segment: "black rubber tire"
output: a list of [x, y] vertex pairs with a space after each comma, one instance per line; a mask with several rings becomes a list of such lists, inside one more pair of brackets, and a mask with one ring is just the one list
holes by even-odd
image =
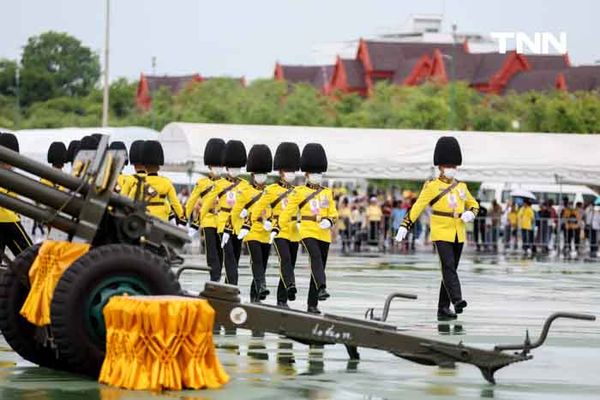
[[141, 247], [119, 244], [113, 244], [94, 248], [80, 258], [64, 273], [56, 287], [51, 307], [52, 332], [59, 351], [59, 356], [71, 370], [97, 379], [105, 354], [105, 346], [95, 341], [85, 323], [85, 305], [89, 295], [104, 279], [117, 276], [136, 278], [145, 284], [151, 295], [175, 295], [181, 293], [181, 287], [166, 260]]
[[5, 339], [11, 348], [24, 359], [41, 366], [52, 368], [60, 368], [61, 363], [56, 357], [56, 351], [43, 345], [35, 339], [37, 327], [20, 315], [20, 311], [30, 290], [13, 271], [18, 271], [27, 276], [32, 265], [40, 249], [40, 245], [34, 245], [25, 250], [13, 260], [11, 268], [5, 270], [0, 279], [0, 329]]

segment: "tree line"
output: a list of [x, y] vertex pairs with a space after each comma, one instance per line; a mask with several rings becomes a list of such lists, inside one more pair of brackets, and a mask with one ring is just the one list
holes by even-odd
[[[548, 92], [510, 93], [502, 96], [479, 93], [464, 83], [444, 85], [429, 83], [418, 86], [399, 86], [381, 82], [376, 85], [371, 96], [363, 98], [355, 94], [338, 93], [326, 97], [313, 87], [303, 84], [291, 85], [270, 79], [257, 79], [244, 87], [235, 79], [214, 79], [191, 85], [179, 93], [172, 95], [165, 87], [153, 94], [152, 111], [145, 112], [137, 108], [135, 102], [137, 82], [119, 78], [110, 84], [110, 126], [137, 125], [160, 129], [172, 121], [213, 123], [416, 129], [590, 133], [600, 133], [600, 95], [596, 92], [567, 93], [558, 91]], [[98, 55], [67, 33], [47, 32], [29, 39], [19, 61], [0, 59], [0, 126], [8, 129], [53, 128], [72, 126], [88, 127], [101, 125], [102, 93], [99, 82], [101, 68]]]

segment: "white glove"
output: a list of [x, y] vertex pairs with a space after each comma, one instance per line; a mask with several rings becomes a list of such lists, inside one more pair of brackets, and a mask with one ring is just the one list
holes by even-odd
[[319, 224], [320, 228], [326, 230], [331, 228], [332, 226], [332, 225], [331, 221], [327, 219], [322, 219]]
[[240, 231], [237, 236], [238, 238], [238, 239], [242, 240], [249, 232], [249, 229], [245, 228], [241, 228]]
[[264, 223], [263, 221], [263, 227], [265, 231], [271, 231], [273, 227], [272, 224], [272, 222], [268, 220], [267, 219]]
[[408, 229], [404, 227], [400, 227], [396, 235], [395, 240], [399, 242], [400, 242], [405, 239], [408, 233]]
[[224, 248], [227, 243], [228, 242], [230, 238], [230, 234], [226, 232], [225, 231], [222, 235], [221, 242], [221, 247]]
[[462, 212], [461, 219], [466, 223], [472, 222], [475, 218], [475, 216], [473, 212], [471, 211], [467, 211], [463, 213]]
[[245, 219], [248, 215], [248, 211], [247, 209], [243, 209], [240, 213], [240, 217], [241, 219]]
[[188, 227], [188, 236], [193, 239], [194, 238], [199, 235], [199, 230], [196, 229], [191, 227]]
[[274, 239], [278, 234], [278, 232], [276, 231], [271, 231], [270, 235], [269, 244], [272, 244], [274, 240]]

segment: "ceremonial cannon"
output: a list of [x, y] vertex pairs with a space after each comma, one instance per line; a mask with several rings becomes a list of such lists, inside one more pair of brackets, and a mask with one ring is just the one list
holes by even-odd
[[[9, 209], [67, 233], [71, 242], [89, 246], [83, 254], [73, 258], [56, 284], [51, 301], [48, 324], [34, 325], [21, 315], [21, 309], [32, 288], [29, 272], [40, 251], [40, 246], [34, 246], [9, 261], [0, 281], [0, 328], [8, 343], [23, 358], [39, 365], [81, 373], [97, 378], [105, 353], [105, 328], [102, 310], [110, 298], [116, 295], [171, 295], [192, 296], [181, 289], [178, 278], [184, 269], [206, 269], [201, 267], [181, 266], [184, 260], [176, 253], [190, 240], [186, 231], [146, 214], [144, 202], [131, 200], [115, 193], [114, 189], [126, 155], [118, 150], [108, 150], [108, 136], [103, 136], [97, 151], [79, 151], [74, 166], [75, 176], [63, 173], [0, 146], [0, 162], [35, 176], [46, 179], [62, 189], [47, 186], [21, 172], [0, 168], [0, 185], [19, 197], [0, 193], [0, 206]], [[452, 367], [458, 362], [477, 366], [487, 381], [494, 383], [494, 373], [502, 367], [532, 358], [531, 350], [543, 344], [553, 320], [560, 317], [594, 320], [594, 315], [567, 313], [555, 314], [548, 319], [539, 340], [532, 344], [528, 336], [522, 345], [501, 345], [489, 350], [418, 337], [385, 322], [393, 297], [413, 297], [409, 295], [393, 294], [387, 301], [381, 317], [375, 317], [373, 309], [367, 312], [368, 320], [329, 315], [319, 315], [257, 303], [241, 303], [237, 287], [207, 282], [200, 296], [208, 301], [216, 313], [216, 325], [255, 330], [281, 335], [305, 344], [344, 344], [351, 359], [359, 359], [358, 347], [364, 347], [387, 351], [397, 356], [420, 364]], [[177, 275], [171, 269], [181, 265]]]

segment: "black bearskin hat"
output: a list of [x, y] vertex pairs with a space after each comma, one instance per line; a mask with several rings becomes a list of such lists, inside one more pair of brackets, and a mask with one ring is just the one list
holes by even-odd
[[72, 162], [76, 159], [76, 155], [79, 150], [80, 145], [80, 141], [78, 140], [74, 140], [69, 143], [69, 145], [67, 149], [67, 153], [66, 162], [74, 163]]
[[48, 150], [47, 157], [47, 163], [54, 165], [62, 165], [66, 163], [67, 159], [67, 150], [65, 145], [61, 142], [56, 141], [51, 143]]
[[79, 150], [96, 150], [98, 147], [98, 142], [96, 138], [92, 136], [84, 136], [81, 140]]
[[303, 149], [300, 164], [302, 172], [315, 173], [322, 173], [326, 172], [328, 166], [326, 154], [324, 149], [321, 144], [315, 143], [308, 143]]
[[237, 140], [229, 140], [226, 144], [223, 153], [223, 166], [230, 168], [241, 168], [245, 166], [247, 161], [246, 150], [244, 145], [241, 141]]
[[142, 163], [145, 165], [164, 165], [164, 154], [162, 146], [159, 141], [153, 140], [149, 140], [144, 142], [143, 146], [142, 157]]
[[143, 150], [144, 140], [136, 140], [132, 142], [132, 143], [129, 150], [129, 159], [132, 164], [136, 165], [143, 164], [142, 158], [142, 154]]
[[460, 146], [456, 138], [449, 136], [443, 136], [437, 141], [434, 153], [434, 166], [445, 165], [454, 165], [458, 166], [462, 164], [462, 156]]
[[115, 141], [111, 143], [110, 142], [109, 149], [114, 150], [121, 150], [125, 151], [125, 164], [123, 165], [128, 165], [127, 153], [127, 149], [125, 144], [121, 141]]
[[99, 144], [101, 140], [103, 135], [99, 133], [97, 133], [90, 135], [94, 138], [95, 138], [98, 143]]
[[277, 171], [284, 170], [282, 171], [294, 172], [300, 170], [300, 151], [298, 146], [296, 143], [288, 142], [283, 142], [277, 147], [274, 160], [274, 164], [273, 169]]
[[10, 133], [0, 133], [0, 146], [2, 146], [14, 151], [18, 153], [19, 151], [19, 143], [17, 138], [14, 134]]
[[247, 166], [246, 167], [247, 172], [265, 174], [271, 172], [272, 170], [273, 161], [272, 154], [268, 146], [263, 144], [253, 145], [248, 154]]
[[210, 138], [207, 143], [204, 152], [204, 165], [209, 166], [222, 166], [223, 156], [223, 152], [225, 148], [225, 143], [223, 139], [217, 138]]

